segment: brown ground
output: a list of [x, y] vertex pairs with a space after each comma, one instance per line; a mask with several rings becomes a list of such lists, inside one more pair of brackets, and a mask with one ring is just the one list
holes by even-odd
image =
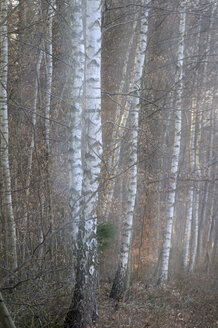
[[218, 327], [218, 281], [215, 277], [194, 279], [189, 277], [180, 279], [164, 288], [148, 286], [141, 283], [134, 283], [127, 293], [125, 301], [119, 302], [119, 304], [108, 297], [110, 289], [110, 285], [102, 285], [102, 295], [100, 296], [99, 317], [100, 317], [99, 328], [144, 328], [148, 327], [153, 328], [181, 328], [185, 327], [190, 328], [213, 328]]

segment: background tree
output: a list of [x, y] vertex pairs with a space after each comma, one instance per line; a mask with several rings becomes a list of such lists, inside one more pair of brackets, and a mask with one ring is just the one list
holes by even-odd
[[132, 236], [133, 223], [135, 206], [137, 191], [137, 156], [138, 134], [138, 124], [140, 105], [140, 94], [136, 90], [133, 94], [132, 90], [136, 89], [137, 90], [141, 80], [145, 59], [145, 55], [147, 44], [148, 10], [146, 7], [149, 3], [145, 2], [145, 10], [144, 15], [142, 15], [140, 25], [140, 36], [137, 43], [136, 52], [133, 67], [133, 76], [132, 81], [129, 86], [132, 98], [129, 102], [127, 109], [129, 113], [129, 124], [128, 129], [130, 130], [128, 134], [129, 142], [128, 163], [129, 167], [128, 178], [127, 197], [126, 216], [123, 221], [123, 225], [121, 241], [121, 247], [119, 264], [113, 284], [110, 296], [119, 300], [123, 293], [127, 283], [128, 264], [130, 253], [130, 248]]

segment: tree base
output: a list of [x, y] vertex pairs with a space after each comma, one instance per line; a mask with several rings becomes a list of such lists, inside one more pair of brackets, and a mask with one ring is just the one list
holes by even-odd
[[126, 276], [127, 276], [124, 270], [119, 267], [116, 273], [111, 290], [110, 295], [110, 297], [118, 301], [121, 299], [124, 293], [126, 285]]

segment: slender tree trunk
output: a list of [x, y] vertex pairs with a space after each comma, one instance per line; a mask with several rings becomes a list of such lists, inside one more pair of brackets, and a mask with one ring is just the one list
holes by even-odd
[[214, 236], [215, 234], [214, 238], [214, 242], [212, 250], [211, 261], [211, 262], [215, 264], [217, 259], [218, 253], [218, 223], [217, 214], [216, 216], [215, 224], [214, 231], [215, 231]]
[[[190, 253], [190, 257], [189, 272], [193, 272], [196, 264], [199, 235], [199, 223], [200, 201], [200, 185], [199, 181], [197, 185], [194, 189], [194, 200], [193, 209], [194, 207], [193, 216], [193, 231], [192, 248]], [[202, 108], [205, 108], [205, 102], [203, 99], [203, 105], [201, 109], [200, 101], [197, 101], [196, 106], [196, 125], [198, 125], [198, 130], [196, 127], [195, 148], [195, 174], [198, 181], [202, 174], [202, 169], [200, 161], [200, 153], [201, 143], [203, 124], [203, 112]], [[212, 17], [213, 17], [216, 6], [212, 6], [212, 9], [210, 17], [210, 21], [208, 29], [209, 30], [207, 42], [207, 49], [211, 49], [212, 44], [211, 43], [211, 36], [212, 38], [211, 30], [213, 21]], [[198, 88], [203, 87], [207, 83], [208, 75], [208, 61], [206, 61], [203, 71], [203, 79], [198, 78], [199, 82]], [[201, 97], [196, 97], [197, 100]]]
[[[128, 266], [132, 233], [132, 230], [137, 189], [137, 157], [138, 135], [138, 119], [140, 104], [139, 91], [137, 91], [136, 95], [131, 99], [129, 107], [129, 127], [130, 131], [128, 136], [130, 141], [129, 144], [130, 148], [129, 153], [129, 166], [130, 164], [129, 174], [127, 204], [127, 211], [123, 224], [123, 228], [121, 240], [121, 245], [120, 258], [117, 271], [115, 277], [111, 291], [110, 296], [115, 299], [120, 299], [126, 287], [127, 280]], [[147, 9], [141, 22], [140, 37], [139, 37], [133, 69], [133, 74], [134, 78], [133, 85], [130, 85], [130, 89], [134, 90], [141, 79], [145, 60], [145, 53], [147, 45], [147, 35], [148, 25], [147, 23], [148, 13]]]
[[[193, 213], [194, 192], [193, 185], [189, 186], [188, 201], [189, 202], [188, 207], [186, 225], [185, 244], [184, 263], [184, 268], [188, 268], [189, 257], [190, 245], [191, 233], [191, 229]], [[195, 107], [195, 100], [193, 97], [192, 102], [191, 120], [190, 129], [190, 145], [189, 149], [190, 153], [190, 173], [191, 175], [194, 170], [195, 162], [195, 134], [196, 122], [194, 122], [194, 116], [195, 118], [194, 112], [196, 108]]]
[[[215, 221], [217, 217], [217, 208], [215, 208], [216, 200], [215, 193], [216, 195], [216, 184], [214, 180], [213, 182], [213, 186], [211, 194], [213, 198], [212, 201], [212, 205], [210, 210], [209, 225], [207, 236], [206, 247], [206, 270], [208, 274], [209, 274], [211, 266], [211, 261], [212, 247], [215, 237]], [[215, 176], [213, 178], [215, 181]]]
[[129, 83], [128, 74], [128, 70], [131, 58], [131, 53], [137, 33], [136, 34], [137, 20], [133, 24], [133, 32], [130, 38], [124, 61], [122, 73], [122, 79], [118, 90], [116, 99], [117, 105], [117, 112], [114, 126], [112, 134], [112, 138], [108, 163], [108, 167], [111, 179], [109, 181], [108, 185], [106, 189], [106, 193], [104, 201], [103, 211], [102, 215], [105, 221], [108, 221], [109, 219], [115, 186], [115, 178], [118, 172], [119, 168], [121, 149], [121, 141], [126, 131], [125, 130], [128, 120], [129, 113], [128, 108], [128, 100], [127, 102], [126, 97], [124, 101], [121, 99], [123, 98], [122, 94], [128, 86], [125, 84]]
[[54, 0], [50, 0], [49, 4], [48, 4], [47, 25], [47, 29], [46, 38], [47, 40], [46, 45], [46, 55], [47, 53], [46, 60], [46, 84], [45, 105], [45, 137], [46, 145], [47, 157], [49, 157], [50, 153], [50, 123], [49, 118], [50, 120], [51, 100], [52, 87], [53, 67], [53, 59], [52, 35], [53, 11], [54, 4]]
[[[190, 253], [189, 269], [189, 272], [193, 272], [196, 260], [197, 252], [198, 241], [199, 225], [199, 197], [200, 199], [199, 190], [199, 181], [198, 183], [197, 181], [197, 186], [194, 187], [193, 202], [193, 207], [192, 228], [192, 245]], [[200, 110], [199, 112], [199, 107], [198, 105], [196, 109], [195, 126], [196, 124], [195, 133], [195, 148], [194, 152], [195, 156], [194, 168], [196, 179], [198, 181], [199, 180], [201, 175], [200, 158], [200, 143], [202, 128], [202, 114]], [[198, 130], [197, 128], [198, 125]]]
[[[210, 184], [208, 180], [205, 182], [205, 186], [204, 193], [202, 204], [202, 210], [201, 219], [199, 227], [198, 244], [198, 263], [200, 264], [203, 259], [204, 237], [205, 226], [207, 218], [207, 211], [209, 199], [209, 196]], [[215, 101], [216, 97], [215, 93], [215, 89], [212, 96], [211, 94], [211, 99], [209, 103], [210, 109], [211, 107], [210, 124], [211, 127], [210, 132], [209, 146], [208, 163], [209, 166], [208, 171], [208, 178], [209, 180], [212, 176], [212, 169], [213, 149], [214, 142], [215, 128]]]
[[[162, 214], [165, 210], [165, 201], [166, 197], [165, 192], [163, 196], [162, 196], [164, 188], [166, 188], [164, 179], [166, 174], [167, 171], [168, 173], [169, 168], [166, 164], [169, 156], [169, 150], [167, 145], [169, 140], [169, 133], [171, 121], [173, 118], [172, 111], [170, 111], [167, 120], [166, 124], [164, 127], [164, 131], [162, 148], [162, 152], [163, 154], [160, 160], [160, 175], [158, 184], [157, 189], [157, 229], [156, 227], [157, 232], [157, 236], [156, 238], [157, 242], [156, 249], [157, 247], [156, 253], [158, 258], [160, 257], [160, 229]], [[156, 269], [155, 270], [157, 276], [159, 275], [160, 263], [160, 259], [158, 259]], [[170, 106], [168, 107], [172, 108], [173, 106], [173, 98], [171, 95], [170, 102]]]
[[[51, 236], [53, 236], [54, 223], [52, 214], [51, 193], [51, 180], [50, 176], [51, 172], [51, 163], [50, 158], [51, 154], [50, 137], [50, 130], [51, 100], [52, 90], [53, 68], [53, 49], [52, 45], [53, 39], [52, 29], [53, 25], [54, 5], [54, 0], [49, 0], [48, 4], [46, 39], [46, 44], [45, 48], [46, 52], [45, 57], [46, 77], [45, 104], [45, 133], [46, 155], [46, 182], [47, 210], [47, 218], [51, 227]], [[51, 237], [51, 255], [53, 255], [53, 243], [52, 241], [53, 237]]]
[[177, 76], [176, 80], [177, 84], [177, 96], [176, 103], [175, 120], [174, 141], [172, 157], [170, 183], [170, 190], [167, 207], [167, 218], [166, 227], [163, 245], [161, 263], [160, 278], [160, 282], [162, 283], [166, 282], [168, 278], [169, 268], [169, 261], [171, 245], [172, 233], [173, 220], [175, 207], [176, 193], [177, 181], [179, 166], [179, 160], [181, 140], [181, 122], [182, 98], [183, 84], [182, 80], [183, 76], [184, 46], [184, 38], [186, 22], [186, 1], [181, 0], [181, 9], [179, 31], [178, 61]]
[[[192, 99], [191, 117], [190, 128], [190, 138], [189, 151], [189, 155], [190, 177], [195, 171], [196, 165], [195, 160], [196, 162], [196, 139], [197, 133], [198, 111], [198, 90], [199, 72], [199, 68], [195, 73], [193, 90], [194, 88], [194, 95]], [[186, 223], [185, 245], [184, 260], [183, 264], [185, 269], [187, 269], [190, 262], [191, 246], [191, 236], [194, 217], [194, 209], [195, 192], [194, 183], [190, 182], [189, 190], [188, 195], [188, 207]], [[196, 52], [198, 56], [199, 54], [201, 38], [201, 29], [202, 17], [200, 17], [198, 29], [197, 40], [197, 48]], [[199, 1], [197, 1], [195, 6], [199, 6]]]
[[[3, 202], [4, 196], [3, 198], [4, 183], [2, 168], [1, 166], [0, 168], [0, 192], [0, 209], [1, 227], [1, 253], [3, 254], [4, 262], [3, 261], [4, 265], [5, 268], [9, 268], [8, 255], [8, 239], [7, 230], [6, 213], [4, 205], [3, 207]], [[0, 142], [1, 142], [1, 138], [0, 137]], [[0, 148], [1, 146], [1, 144], [0, 143]]]
[[35, 137], [36, 119], [37, 103], [38, 97], [39, 85], [40, 69], [42, 58], [42, 53], [40, 50], [38, 57], [36, 65], [36, 76], [34, 90], [34, 97], [32, 111], [32, 130], [31, 143], [29, 149], [29, 153], [27, 167], [27, 172], [25, 184], [26, 202], [26, 206], [23, 219], [24, 217], [23, 223], [24, 227], [23, 248], [23, 260], [25, 259], [26, 247], [26, 239], [28, 223], [28, 209], [30, 190], [30, 185], [32, 169], [33, 160], [33, 156], [35, 145]]
[[2, 295], [0, 291], [0, 321], [3, 326], [3, 328], [16, 328], [16, 327], [8, 310], [5, 303]]
[[2, 168], [4, 184], [3, 182], [4, 189], [3, 192], [3, 205], [5, 208], [7, 219], [8, 233], [8, 237], [9, 263], [10, 267], [13, 271], [17, 266], [17, 257], [16, 234], [16, 229], [14, 216], [12, 203], [11, 184], [11, 177], [9, 159], [9, 143], [8, 117], [7, 94], [7, 86], [8, 64], [8, 39], [7, 18], [8, 4], [7, 0], [2, 0], [1, 5], [1, 19], [4, 23], [0, 27], [0, 42], [1, 50], [0, 73], [0, 127], [1, 149], [0, 159]]

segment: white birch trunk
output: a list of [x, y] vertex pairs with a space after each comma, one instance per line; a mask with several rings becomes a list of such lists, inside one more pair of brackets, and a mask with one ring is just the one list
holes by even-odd
[[[82, 167], [81, 164], [81, 147], [77, 153], [77, 159], [71, 162], [71, 166], [75, 173], [79, 184], [82, 185], [82, 202], [80, 202], [80, 223], [78, 227], [78, 233], [76, 279], [76, 283], [72, 302], [66, 318], [64, 327], [79, 327], [84, 328], [96, 326], [97, 318], [96, 288], [97, 280], [97, 242], [96, 238], [97, 224], [97, 212], [98, 194], [99, 178], [101, 162], [102, 137], [101, 130], [101, 76], [100, 72], [101, 66], [101, 4], [100, 0], [87, 0], [84, 2], [78, 1], [74, 1], [77, 9], [73, 11], [77, 15], [77, 32], [81, 26], [81, 33], [77, 36], [81, 38], [84, 31], [84, 43], [79, 42], [76, 46], [81, 46], [80, 50], [77, 54], [80, 61], [80, 67], [77, 71], [78, 76], [73, 76], [77, 81], [75, 85], [75, 94], [77, 91], [77, 105], [76, 109], [79, 114], [79, 108], [83, 109], [83, 123], [81, 126], [81, 120], [77, 121], [75, 128], [83, 139], [82, 158]], [[74, 143], [79, 148], [82, 142], [78, 143], [78, 134], [75, 134]], [[80, 102], [80, 92], [83, 91], [83, 103]], [[82, 15], [81, 7], [84, 11], [83, 19], [84, 25], [82, 25]], [[72, 179], [75, 177], [72, 173]]]
[[72, 13], [71, 28], [73, 37], [72, 60], [71, 93], [71, 100], [70, 123], [70, 129], [69, 156], [70, 188], [70, 205], [71, 213], [70, 213], [72, 225], [72, 232], [74, 243], [76, 242], [78, 233], [79, 225], [80, 212], [82, 192], [82, 181], [83, 177], [82, 158], [82, 128], [83, 94], [84, 83], [85, 61], [84, 33], [83, 28], [83, 19], [82, 4], [80, 0], [72, 1]]
[[173, 220], [174, 214], [176, 193], [177, 181], [179, 165], [179, 159], [181, 140], [181, 114], [182, 96], [183, 84], [182, 80], [183, 76], [184, 44], [184, 39], [186, 20], [186, 1], [181, 1], [181, 9], [179, 29], [179, 35], [178, 58], [178, 68], [176, 81], [177, 83], [177, 94], [175, 114], [175, 120], [174, 141], [172, 157], [171, 170], [171, 174], [170, 191], [168, 201], [167, 218], [166, 227], [163, 245], [161, 262], [160, 279], [162, 283], [166, 282], [168, 278], [169, 266], [169, 261], [171, 245], [172, 233]]
[[[186, 224], [185, 244], [184, 261], [184, 268], [188, 268], [189, 255], [190, 245], [191, 233], [191, 229], [193, 213], [194, 192], [193, 186], [190, 186], [189, 192], [188, 195], [188, 202], [189, 200], [188, 208]], [[196, 103], [195, 99], [193, 97], [192, 104], [191, 118], [190, 133], [190, 173], [192, 173], [194, 169], [195, 165], [195, 134], [196, 122], [194, 122], [194, 113], [196, 109], [195, 103]]]
[[[121, 245], [120, 258], [117, 271], [112, 288], [110, 296], [113, 298], [118, 299], [122, 296], [125, 286], [127, 277], [129, 256], [130, 252], [130, 247], [132, 234], [132, 230], [137, 189], [137, 157], [138, 135], [138, 120], [140, 105], [140, 100], [138, 93], [135, 98], [133, 96], [128, 109], [129, 111], [129, 119], [130, 127], [129, 138], [130, 142], [129, 159], [129, 167], [130, 165], [129, 174], [128, 188], [127, 205], [127, 211], [126, 216], [123, 222], [123, 229], [121, 239]], [[147, 35], [148, 25], [147, 21], [148, 15], [148, 10], [146, 10], [143, 18], [141, 22], [140, 37], [139, 37], [133, 69], [133, 75], [134, 79], [132, 85], [130, 85], [130, 89], [138, 88], [142, 75], [145, 59], [145, 55], [147, 44]]]
[[[100, 74], [101, 62], [101, 31], [100, 24], [101, 19], [100, 0], [87, 0], [86, 5], [86, 23], [85, 27], [86, 31], [85, 43], [86, 49], [85, 84], [84, 96], [85, 98], [84, 109], [85, 111], [84, 116], [85, 120], [84, 139], [85, 148], [83, 154], [83, 188], [84, 204], [86, 204], [84, 208], [83, 214], [86, 219], [87, 231], [88, 232], [91, 225], [96, 226], [96, 209], [98, 198], [98, 190], [102, 148], [101, 119], [101, 78]], [[92, 221], [92, 217], [94, 222], [90, 223], [90, 218]]]
[[84, 197], [83, 215], [84, 223], [83, 246], [86, 251], [84, 259], [86, 261], [86, 284], [88, 300], [86, 305], [88, 310], [86, 316], [87, 325], [96, 324], [98, 315], [97, 308], [96, 292], [97, 282], [97, 242], [96, 238], [97, 228], [97, 215], [98, 193], [99, 181], [101, 166], [102, 142], [101, 119], [101, 2], [98, 0], [86, 0], [86, 7], [85, 38], [86, 54], [85, 77], [85, 89], [84, 95], [85, 99], [84, 106], [84, 116], [85, 120], [84, 137], [85, 148], [83, 154], [83, 188], [82, 192]]
[[1, 149], [1, 157], [0, 159], [2, 168], [4, 183], [3, 204], [6, 210], [7, 216], [8, 233], [8, 237], [9, 260], [12, 271], [17, 267], [17, 258], [16, 235], [16, 229], [14, 217], [12, 204], [11, 183], [11, 178], [9, 161], [8, 140], [9, 142], [8, 119], [7, 92], [7, 86], [8, 64], [8, 39], [7, 18], [8, 4], [7, 0], [2, 0], [1, 5], [1, 19], [4, 23], [0, 27], [0, 42], [1, 50], [0, 73], [0, 127]]

